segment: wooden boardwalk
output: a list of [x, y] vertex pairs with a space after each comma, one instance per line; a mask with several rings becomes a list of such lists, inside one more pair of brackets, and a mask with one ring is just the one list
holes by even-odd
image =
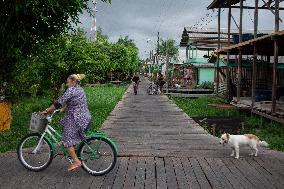
[[117, 189], [124, 188], [128, 189], [137, 188], [151, 189], [156, 188], [164, 189], [187, 188], [249, 188], [284, 188], [284, 153], [261, 149], [258, 157], [248, 157], [249, 149], [241, 149], [241, 156], [239, 160], [229, 157], [230, 149], [219, 145], [218, 140], [207, 133], [165, 96], [149, 96], [145, 93], [147, 81], [143, 80], [137, 96], [133, 95], [130, 87], [123, 99], [116, 107], [104, 124], [102, 129], [118, 143], [120, 149], [118, 161], [113, 171], [103, 177], [92, 177], [80, 169], [70, 173], [65, 171], [68, 164], [65, 160], [56, 158], [47, 170], [36, 173], [25, 170], [19, 163], [14, 152], [0, 154], [0, 189], [31, 188], [72, 188]]

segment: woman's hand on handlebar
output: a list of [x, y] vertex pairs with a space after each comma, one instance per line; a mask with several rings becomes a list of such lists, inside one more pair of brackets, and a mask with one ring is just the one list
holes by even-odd
[[48, 111], [46, 110], [43, 111], [39, 113], [46, 116], [48, 115]]

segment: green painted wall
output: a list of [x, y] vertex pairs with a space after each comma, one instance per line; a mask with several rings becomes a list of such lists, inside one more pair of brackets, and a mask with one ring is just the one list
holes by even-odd
[[198, 68], [198, 84], [202, 84], [200, 83], [207, 81], [214, 82], [214, 75], [215, 69], [213, 68]]

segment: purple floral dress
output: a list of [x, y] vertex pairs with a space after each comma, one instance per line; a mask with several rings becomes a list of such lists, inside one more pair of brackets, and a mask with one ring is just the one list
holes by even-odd
[[76, 145], [82, 141], [85, 137], [85, 132], [86, 128], [90, 125], [91, 120], [91, 116], [89, 111], [88, 109], [86, 96], [84, 91], [83, 88], [79, 87], [71, 87], [66, 90], [62, 97], [60, 97], [56, 102], [63, 106], [66, 105], [65, 114], [63, 118], [60, 122], [60, 123], [63, 127], [63, 135], [62, 142], [64, 147], [71, 147]]

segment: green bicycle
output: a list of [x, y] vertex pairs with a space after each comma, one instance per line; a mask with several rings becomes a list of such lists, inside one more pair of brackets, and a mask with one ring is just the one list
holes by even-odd
[[[36, 120], [39, 122], [44, 122], [41, 127], [38, 126], [35, 133], [28, 134], [27, 136], [23, 137], [19, 144], [17, 151], [18, 158], [22, 165], [27, 169], [33, 171], [41, 171], [47, 168], [55, 157], [60, 155], [64, 157], [69, 161], [72, 162], [71, 158], [68, 154], [66, 150], [60, 142], [62, 137], [51, 125], [52, 119], [55, 113], [59, 112], [59, 110], [55, 110], [52, 114], [41, 120]], [[86, 171], [92, 175], [97, 176], [105, 175], [111, 171], [114, 167], [116, 163], [117, 159], [117, 148], [113, 141], [107, 137], [102, 133], [93, 133], [87, 136], [87, 139], [83, 141], [79, 144], [76, 152], [78, 157], [82, 162], [82, 168]]]

